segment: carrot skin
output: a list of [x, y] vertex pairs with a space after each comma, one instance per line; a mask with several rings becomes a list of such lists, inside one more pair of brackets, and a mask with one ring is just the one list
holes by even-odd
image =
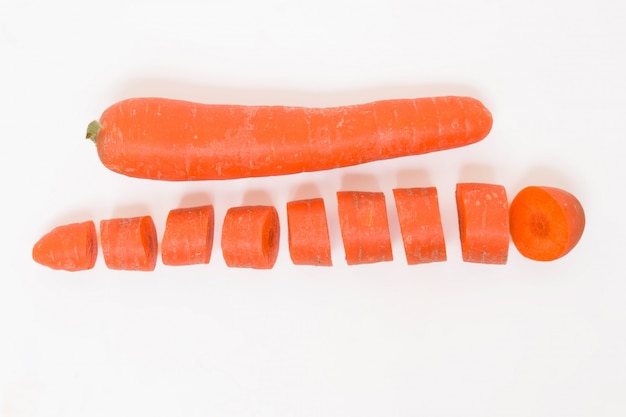
[[161, 256], [164, 265], [178, 266], [196, 264], [206, 264], [210, 262], [213, 241], [214, 227], [214, 210], [212, 204], [203, 206], [174, 209], [168, 213], [166, 225], [161, 244]]
[[172, 181], [209, 180], [282, 175], [332, 169], [380, 160], [427, 153], [469, 145], [485, 138], [492, 128], [492, 116], [482, 103], [474, 98], [449, 96], [428, 98], [385, 100], [355, 105], [323, 108], [278, 106], [255, 106], [204, 104], [161, 98], [137, 98], [120, 101], [104, 111], [99, 121], [99, 128], [88, 136], [96, 142], [99, 157], [104, 165], [112, 171], [133, 177]]
[[411, 265], [425, 263], [446, 261], [447, 257], [438, 199], [437, 189], [433, 187], [424, 187], [422, 188], [406, 188], [393, 190], [407, 263]]
[[93, 221], [84, 221], [86, 222], [74, 223], [56, 227], [47, 233], [38, 240], [33, 247], [32, 252], [32, 258], [38, 263], [56, 270], [63, 270], [72, 272], [92, 269], [95, 265], [98, 251], [97, 236], [95, 225]]
[[338, 211], [340, 226], [347, 264], [349, 265], [366, 264], [393, 260], [392, 248], [386, 208], [385, 197], [382, 192], [339, 191], [337, 195], [338, 201]]
[[155, 269], [158, 251], [158, 244], [156, 231], [154, 223], [150, 216], [143, 216], [139, 217], [106, 219], [100, 222], [101, 244], [106, 266], [110, 269], [119, 270], [150, 271]]
[[272, 269], [278, 256], [280, 232], [279, 218], [275, 208], [270, 206], [242, 206], [240, 207], [233, 207], [228, 210], [224, 218], [221, 239], [222, 254], [227, 266], [232, 267], [260, 269]]
[[287, 202], [288, 239], [289, 251], [292, 262], [297, 265], [332, 266], [330, 242], [327, 220], [324, 201], [321, 197], [312, 199]]
[[515, 246], [524, 257], [539, 261], [553, 261], [566, 255], [577, 245], [582, 236], [586, 223], [584, 210], [579, 200], [572, 194], [560, 188], [545, 186], [530, 186], [521, 190], [515, 197], [511, 203], [510, 212], [510, 227], [512, 240]]
[[508, 259], [508, 251], [510, 238], [509, 231], [509, 212], [508, 201], [505, 188], [499, 185], [478, 183], [458, 183], [456, 189], [456, 197], [462, 255], [464, 261], [469, 262], [489, 264], [506, 264]]

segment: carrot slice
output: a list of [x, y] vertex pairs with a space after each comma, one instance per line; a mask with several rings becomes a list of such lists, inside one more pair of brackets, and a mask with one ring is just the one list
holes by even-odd
[[477, 183], [459, 183], [456, 188], [456, 197], [463, 261], [490, 264], [506, 264], [508, 256], [509, 237], [509, 221], [508, 202], [505, 188], [500, 185]]
[[529, 186], [520, 191], [513, 200], [510, 209], [510, 229], [513, 242], [517, 249], [523, 256], [533, 260], [544, 261], [551, 261], [562, 257], [571, 251], [578, 243], [583, 233], [585, 226], [585, 216], [583, 208], [579, 200], [572, 194], [559, 188], [543, 186]]
[[408, 265], [443, 261], [447, 259], [445, 242], [439, 207], [437, 189], [433, 187], [426, 187], [422, 188], [413, 188], [393, 189], [397, 213], [407, 261]]
[[93, 221], [84, 221], [86, 222], [75, 223], [59, 226], [54, 228], [39, 239], [33, 247], [32, 252], [32, 258], [38, 263], [56, 270], [64, 270], [73, 272], [78, 271], [92, 269], [95, 264], [98, 250], [96, 229]]
[[221, 240], [222, 253], [227, 266], [260, 269], [271, 269], [274, 265], [278, 255], [280, 231], [278, 214], [275, 208], [270, 206], [243, 206], [230, 208], [226, 213], [223, 224]]
[[287, 202], [288, 237], [290, 257], [295, 265], [302, 265], [332, 266], [330, 243], [324, 200], [320, 198]]
[[140, 217], [107, 219], [100, 222], [101, 244], [106, 265], [109, 269], [124, 270], [151, 271], [155, 269], [158, 250], [158, 244], [156, 231], [153, 220], [149, 215]]
[[210, 261], [213, 242], [214, 226], [214, 209], [212, 205], [205, 205], [196, 207], [173, 209], [168, 214], [164, 233], [161, 245], [161, 256], [164, 264], [175, 266], [197, 264], [208, 264]]
[[392, 249], [384, 194], [380, 192], [337, 191], [339, 221], [345, 252], [346, 262], [350, 265], [373, 263], [393, 260]]

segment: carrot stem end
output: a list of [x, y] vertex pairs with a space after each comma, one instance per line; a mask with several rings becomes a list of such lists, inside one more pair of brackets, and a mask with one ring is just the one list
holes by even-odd
[[101, 125], [98, 120], [93, 120], [95, 121], [90, 122], [87, 128], [86, 137], [87, 139], [91, 140], [94, 144], [98, 142], [97, 141], [98, 134], [101, 128]]

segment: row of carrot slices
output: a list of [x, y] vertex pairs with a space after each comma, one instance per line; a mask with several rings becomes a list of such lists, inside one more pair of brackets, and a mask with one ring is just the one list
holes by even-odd
[[[555, 187], [533, 186], [522, 189], [509, 204], [505, 188], [501, 185], [481, 183], [458, 183], [455, 189], [462, 255], [464, 262], [491, 264], [506, 264], [511, 239], [523, 257], [541, 261], [555, 260], [567, 254], [579, 241], [585, 225], [584, 211], [578, 199], [567, 191]], [[347, 265], [366, 264], [393, 260], [392, 247], [385, 198], [383, 192], [339, 191], [337, 195], [337, 209]], [[230, 208], [224, 217], [221, 238], [222, 255], [227, 266], [262, 269], [271, 269], [276, 262], [279, 246], [280, 226], [278, 213], [273, 206], [256, 205]], [[407, 263], [411, 265], [445, 261], [447, 257], [436, 187], [416, 188], [396, 188], [393, 192]], [[100, 241], [106, 266], [110, 269], [151, 271], [155, 269], [159, 249], [155, 224], [150, 216], [108, 219], [100, 221]], [[214, 236], [214, 212], [212, 204], [194, 207], [173, 209], [169, 212], [160, 248], [162, 262], [166, 265], [206, 264], [210, 262]], [[287, 202], [288, 247], [292, 262], [297, 265], [332, 266], [331, 249], [325, 205], [322, 197]], [[54, 269], [75, 271], [94, 268], [98, 251], [97, 231], [93, 220], [58, 226], [42, 237], [33, 247], [32, 256], [36, 262]]]

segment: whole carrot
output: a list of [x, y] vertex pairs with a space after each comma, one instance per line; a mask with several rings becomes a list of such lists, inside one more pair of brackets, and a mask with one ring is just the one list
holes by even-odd
[[84, 221], [86, 222], [74, 223], [56, 227], [47, 233], [38, 240], [33, 247], [32, 252], [32, 258], [38, 263], [56, 270], [77, 271], [92, 269], [95, 264], [98, 252], [96, 228], [93, 221]]
[[579, 200], [572, 194], [566, 191], [555, 187], [541, 186], [530, 186], [521, 190], [512, 201], [510, 208], [510, 228], [512, 240], [519, 252], [525, 257], [533, 260], [544, 261], [551, 261], [561, 258], [571, 251], [577, 244], [582, 236], [585, 226], [585, 216], [583, 208]]
[[163, 98], [133, 98], [116, 103], [105, 110], [99, 120], [88, 125], [87, 137], [96, 143], [99, 158], [108, 169], [129, 176], [149, 179], [177, 181], [226, 179], [280, 175], [332, 169], [380, 160], [434, 152], [468, 145], [484, 139], [492, 127], [492, 115], [479, 100], [467, 97], [446, 96], [427, 98], [382, 100], [363, 104], [324, 108], [308, 107], [203, 104]]

